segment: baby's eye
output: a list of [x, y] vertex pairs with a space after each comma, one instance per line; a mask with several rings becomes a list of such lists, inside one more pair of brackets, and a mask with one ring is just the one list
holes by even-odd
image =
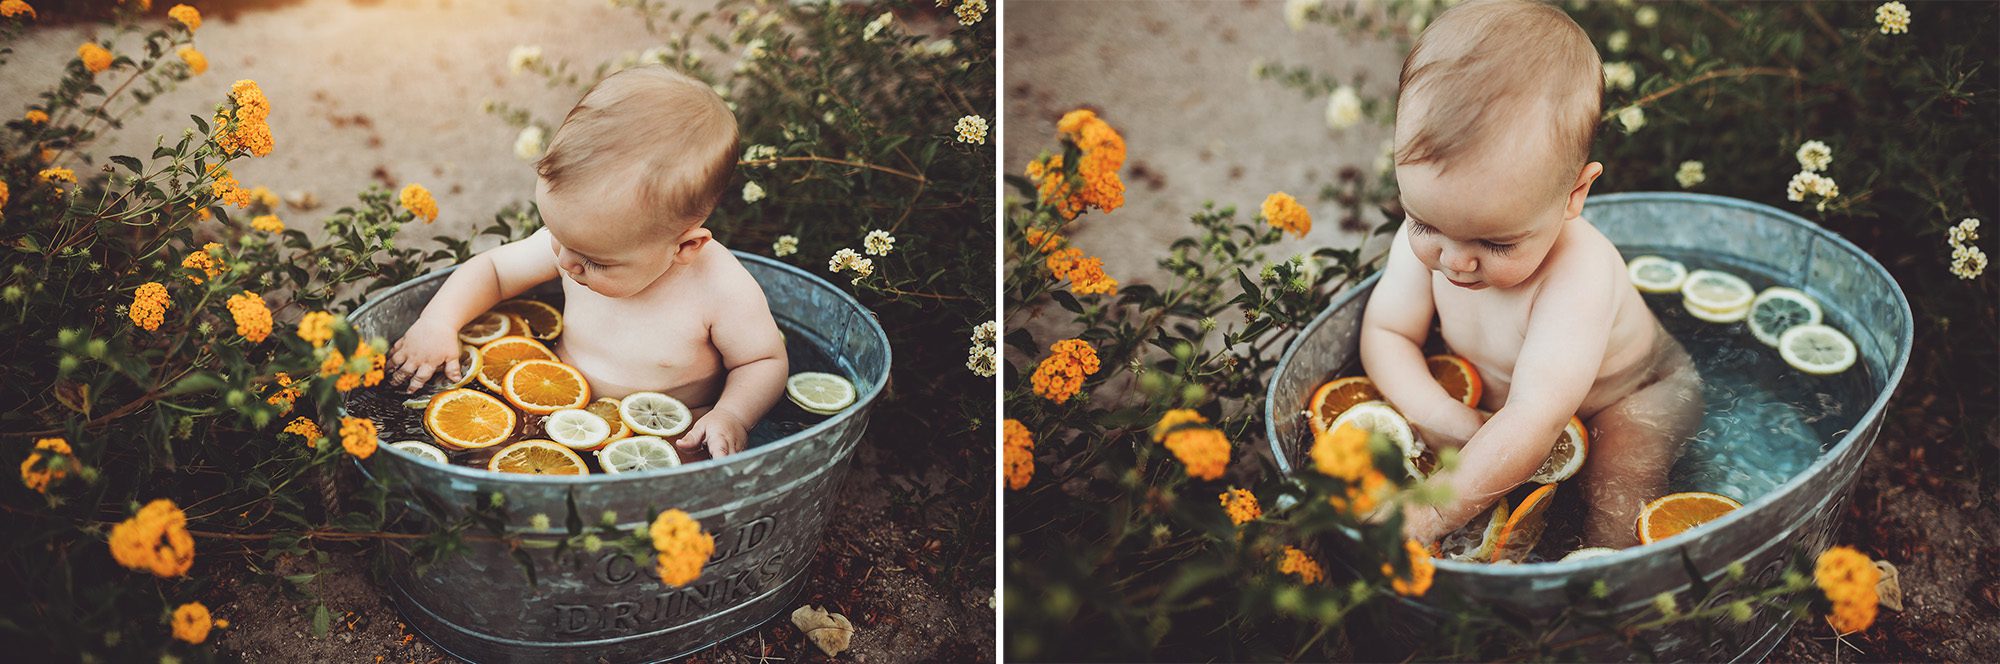
[[1413, 235], [1422, 235], [1430, 232], [1430, 228], [1425, 224], [1419, 221], [1411, 220], [1411, 231]]
[[1482, 241], [1482, 244], [1488, 249], [1499, 255], [1506, 255], [1515, 249], [1518, 244], [1504, 244]]

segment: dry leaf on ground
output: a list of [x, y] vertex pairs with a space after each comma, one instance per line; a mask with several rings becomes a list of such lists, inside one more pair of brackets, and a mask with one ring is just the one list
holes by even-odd
[[843, 615], [807, 605], [803, 605], [792, 613], [791, 618], [794, 625], [804, 632], [811, 642], [829, 656], [835, 656], [849, 648], [851, 638], [855, 630], [848, 618]]

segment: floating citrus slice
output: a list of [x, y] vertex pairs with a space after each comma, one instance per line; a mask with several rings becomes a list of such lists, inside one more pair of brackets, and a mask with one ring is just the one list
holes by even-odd
[[511, 335], [490, 342], [480, 347], [481, 369], [477, 376], [480, 383], [496, 393], [504, 393], [503, 379], [516, 363], [529, 359], [556, 360], [555, 354], [538, 341], [525, 336]]
[[[1409, 423], [1386, 402], [1370, 401], [1357, 404], [1349, 408], [1331, 423], [1331, 430], [1338, 430], [1341, 426], [1351, 424], [1366, 432], [1385, 435], [1406, 460], [1418, 458], [1425, 450], [1416, 440]], [[1418, 469], [1410, 468], [1414, 472]]]
[[1727, 312], [1747, 307], [1754, 298], [1755, 292], [1748, 283], [1733, 274], [1712, 270], [1696, 270], [1689, 273], [1681, 288], [1685, 300], [1692, 306], [1711, 312]]
[[1581, 469], [1587, 456], [1589, 436], [1586, 428], [1578, 418], [1572, 417], [1552, 448], [1549, 456], [1535, 474], [1531, 477], [1529, 481], [1544, 484], [1551, 484], [1567, 480], [1576, 475]]
[[532, 439], [515, 443], [504, 448], [489, 460], [487, 469], [498, 472], [549, 475], [586, 475], [590, 473], [583, 459], [569, 448], [548, 440]]
[[656, 392], [636, 392], [620, 400], [619, 415], [624, 424], [636, 433], [652, 436], [671, 437], [686, 431], [692, 423], [693, 417], [686, 405], [675, 398]]
[[581, 409], [590, 402], [590, 388], [582, 374], [572, 367], [555, 360], [528, 359], [515, 364], [508, 372], [503, 380], [504, 394], [508, 400], [527, 413], [547, 415], [561, 409]]
[[1494, 561], [1522, 562], [1539, 541], [1546, 526], [1546, 513], [1552, 502], [1558, 484], [1545, 484], [1529, 493], [1511, 512], [1506, 523], [1496, 541], [1494, 549]]
[[1688, 275], [1688, 271], [1681, 263], [1657, 256], [1646, 255], [1637, 257], [1628, 262], [1628, 273], [1631, 281], [1641, 292], [1654, 293], [1672, 293], [1680, 290]]
[[476, 390], [463, 388], [446, 391], [433, 397], [426, 409], [424, 419], [427, 429], [444, 445], [457, 448], [484, 448], [503, 442], [513, 434], [518, 422], [516, 411], [500, 399]]
[[1683, 304], [1684, 309], [1697, 318], [1708, 322], [1725, 324], [1739, 322], [1743, 320], [1749, 315], [1750, 307], [1746, 306], [1730, 310], [1712, 310], [1696, 305], [1693, 301], [1684, 299]]
[[1317, 388], [1307, 408], [1311, 422], [1316, 431], [1332, 430], [1327, 426], [1348, 409], [1356, 404], [1369, 401], [1381, 401], [1384, 397], [1368, 378], [1361, 376], [1338, 378]]
[[1665, 539], [1720, 517], [1742, 506], [1733, 499], [1718, 494], [1703, 492], [1685, 492], [1672, 494], [1654, 500], [1643, 508], [1637, 521], [1637, 533], [1641, 542], [1648, 544]]
[[824, 415], [831, 415], [853, 404], [857, 398], [853, 384], [845, 378], [834, 374], [815, 372], [802, 372], [790, 376], [786, 383], [786, 392], [791, 401], [809, 412]]
[[1842, 372], [1850, 368], [1857, 360], [1857, 350], [1852, 340], [1837, 330], [1821, 324], [1796, 325], [1780, 335], [1778, 347], [1782, 357], [1789, 365], [1803, 372], [1818, 375], [1828, 375]]
[[605, 419], [586, 410], [578, 409], [561, 409], [550, 414], [543, 425], [543, 429], [550, 439], [576, 450], [592, 450], [603, 446], [611, 432], [611, 426]]
[[661, 438], [653, 436], [634, 436], [607, 443], [597, 454], [600, 465], [608, 473], [633, 472], [657, 468], [675, 467], [682, 464], [677, 452], [671, 444]]
[[498, 339], [508, 334], [511, 327], [509, 321], [503, 316], [490, 312], [479, 314], [459, 330], [459, 339], [466, 344], [481, 345]]
[[[1490, 509], [1479, 541], [1476, 547], [1452, 556], [1453, 559], [1477, 562], [1489, 562], [1497, 546], [1499, 537], [1504, 530], [1511, 510], [1505, 500], [1500, 500]], [[1480, 521], [1475, 518], [1474, 523]]]
[[460, 378], [448, 384], [446, 389], [463, 387], [475, 380], [482, 367], [481, 354], [477, 346], [470, 345], [462, 345], [459, 358]]
[[1559, 562], [1568, 562], [1578, 560], [1584, 560], [1618, 553], [1618, 549], [1606, 547], [1589, 547], [1576, 550], [1563, 557]]
[[1464, 357], [1447, 354], [1426, 358], [1427, 367], [1447, 393], [1468, 406], [1477, 407], [1483, 394], [1483, 386], [1477, 369]]
[[544, 341], [555, 339], [563, 332], [563, 318], [561, 312], [551, 305], [533, 299], [515, 299], [502, 302], [493, 307], [493, 311], [512, 316], [524, 322], [527, 328], [516, 331]]
[[631, 429], [623, 421], [619, 413], [620, 401], [607, 397], [600, 397], [585, 407], [587, 411], [605, 420], [610, 430], [604, 442], [621, 439], [632, 435]]
[[1776, 347], [1783, 332], [1797, 325], [1816, 324], [1822, 322], [1822, 309], [1809, 295], [1795, 289], [1783, 287], [1772, 287], [1761, 292], [1753, 301], [1747, 314], [1748, 326], [1755, 337], [1767, 345]]
[[428, 443], [412, 440], [393, 442], [390, 446], [409, 453], [422, 459], [441, 464], [449, 464], [449, 460], [442, 450]]

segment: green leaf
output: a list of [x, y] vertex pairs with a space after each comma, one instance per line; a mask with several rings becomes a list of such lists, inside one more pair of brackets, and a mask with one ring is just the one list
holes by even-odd
[[565, 524], [568, 534], [573, 537], [582, 534], [582, 522], [574, 497], [574, 491], [570, 490], [566, 495], [566, 501], [567, 515]]
[[110, 156], [111, 161], [130, 170], [135, 174], [143, 174], [143, 164], [135, 158], [123, 155]]
[[329, 632], [331, 619], [330, 612], [322, 602], [316, 607], [312, 621], [312, 628], [315, 636], [324, 636]]

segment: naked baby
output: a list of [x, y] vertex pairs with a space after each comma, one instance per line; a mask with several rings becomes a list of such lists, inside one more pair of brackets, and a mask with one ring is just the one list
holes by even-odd
[[[1499, 0], [1463, 4], [1442, 14], [1418, 39], [1401, 71], [1395, 134], [1395, 167], [1407, 219], [1393, 239], [1386, 266], [1363, 315], [1360, 350], [1367, 375], [1431, 448], [1460, 448], [1458, 467], [1432, 479], [1452, 489], [1448, 504], [1407, 508], [1405, 534], [1429, 543], [1465, 523], [1536, 472], [1573, 415], [1586, 422], [1592, 443], [1580, 478], [1589, 510], [1585, 545], [1621, 547], [1637, 544], [1634, 521], [1645, 502], [1665, 494], [1666, 474], [1700, 419], [1699, 378], [1688, 355], [1660, 324], [1630, 282], [1620, 252], [1580, 214], [1602, 164], [1587, 160], [1601, 112], [1602, 64], [1585, 32], [1560, 10], [1547, 4]], [[1451, 397], [1428, 373], [1421, 349], [1436, 314], [1445, 344], [1476, 366], [1487, 388], [1478, 410]]]
[[715, 458], [737, 453], [747, 446], [748, 432], [781, 395], [789, 368], [784, 343], [760, 287], [704, 224], [735, 172], [738, 128], [733, 114], [707, 85], [662, 67], [639, 67], [616, 73], [594, 86], [569, 113], [538, 163], [535, 197], [545, 227], [526, 238], [482, 252], [453, 272], [389, 356], [398, 377], [413, 391], [437, 375], [460, 379], [458, 330], [492, 306], [549, 280], [562, 278], [564, 329], [556, 355], [584, 375], [594, 396], [618, 398], [639, 391], [662, 392], [687, 404], [696, 420], [677, 444], [685, 451], [705, 447]]

